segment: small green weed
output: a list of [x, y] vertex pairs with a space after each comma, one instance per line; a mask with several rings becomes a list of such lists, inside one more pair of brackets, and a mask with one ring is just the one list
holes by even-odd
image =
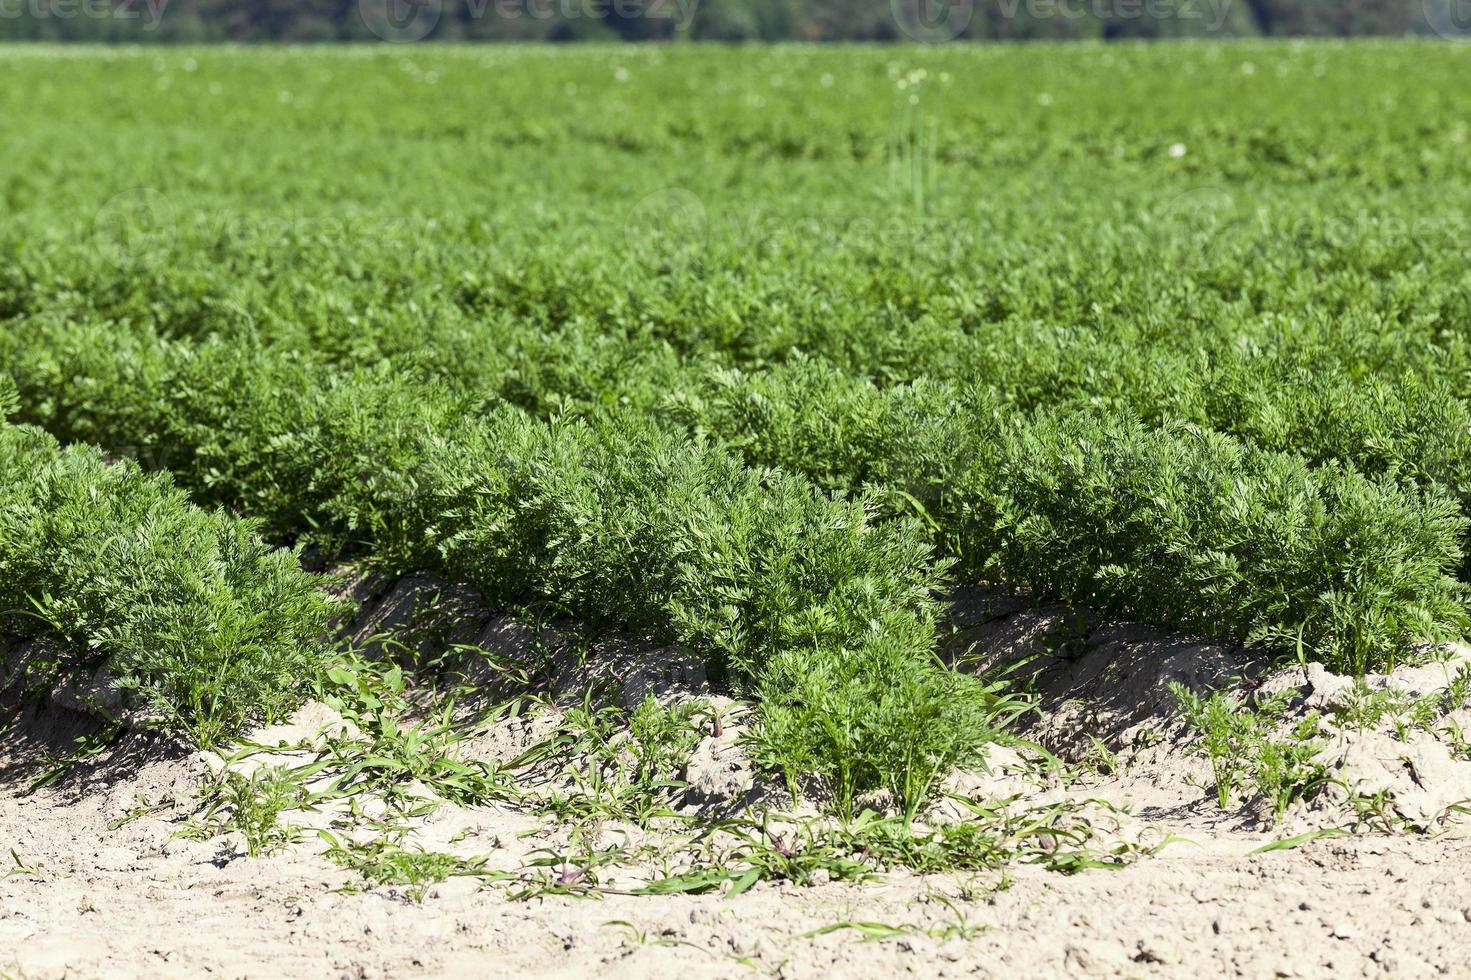
[[597, 688], [589, 688], [579, 703], [564, 709], [562, 723], [550, 738], [534, 746], [506, 766], [510, 771], [557, 763], [576, 786], [571, 793], [554, 792], [545, 797], [540, 805], [562, 820], [625, 819], [646, 827], [656, 818], [672, 816], [671, 805], [687, 786], [678, 777], [702, 733], [701, 722], [714, 711], [706, 701], [694, 701], [664, 707], [650, 696], [630, 713], [616, 705], [599, 705]]
[[506, 872], [487, 870], [485, 857], [465, 858], [450, 854], [407, 848], [388, 837], [380, 837], [362, 844], [326, 831], [320, 831], [321, 836], [329, 845], [328, 856], [341, 865], [357, 872], [372, 886], [394, 885], [403, 887], [407, 895], [415, 902], [422, 902], [430, 888], [453, 877], [474, 877], [486, 882], [504, 880], [510, 877]]
[[1393, 727], [1397, 738], [1405, 742], [1414, 730], [1437, 735], [1437, 723], [1446, 716], [1471, 704], [1471, 665], [1461, 669], [1442, 692], [1417, 697], [1403, 690], [1392, 688], [1373, 690], [1361, 679], [1357, 680], [1353, 689], [1333, 706], [1332, 717], [1337, 726], [1344, 729], [1367, 730], [1379, 727], [1387, 720]]
[[1231, 808], [1233, 796], [1247, 791], [1259, 794], [1272, 802], [1274, 817], [1279, 820], [1294, 801], [1312, 796], [1327, 784], [1327, 772], [1317, 757], [1322, 747], [1319, 715], [1315, 711], [1295, 725], [1285, 736], [1278, 735], [1290, 698], [1290, 691], [1248, 702], [1220, 690], [1204, 699], [1180, 683], [1170, 685], [1188, 723], [1199, 735], [1211, 763], [1218, 802], [1223, 811]]
[[225, 771], [200, 817], [180, 834], [195, 839], [204, 839], [236, 831], [244, 837], [248, 854], [255, 857], [280, 851], [301, 837], [299, 829], [284, 825], [279, 818], [283, 812], [310, 805], [310, 795], [300, 774], [286, 767], [266, 767], [248, 777], [233, 771]]
[[26, 877], [39, 878], [42, 873], [39, 867], [28, 864], [22, 859], [14, 848], [10, 848], [9, 853], [12, 860], [12, 867], [6, 871], [5, 877]]

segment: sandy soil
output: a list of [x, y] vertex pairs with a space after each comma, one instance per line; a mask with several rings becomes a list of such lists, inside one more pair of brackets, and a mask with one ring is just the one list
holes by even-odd
[[[53, 705], [10, 730], [0, 752], [0, 977], [242, 977], [601, 976], [653, 977], [820, 976], [1471, 976], [1471, 841], [1444, 808], [1465, 786], [1470, 763], [1442, 754], [1435, 739], [1405, 742], [1371, 732], [1334, 747], [1335, 773], [1367, 792], [1385, 786], [1434, 833], [1361, 833], [1254, 855], [1263, 844], [1344, 821], [1334, 799], [1298, 808], [1276, 827], [1249, 805], [1228, 814], [1216, 807], [1204, 763], [1185, 749], [1161, 686], [1170, 678], [1202, 683], [1254, 669], [1238, 652], [1132, 627], [1080, 622], [1072, 610], [1022, 611], [972, 596], [958, 606], [959, 642], [1006, 654], [1040, 652], [1037, 687], [1045, 711], [1029, 733], [1056, 750], [1078, 754], [1091, 733], [1118, 754], [1115, 771], [1066, 786], [1003, 770], [958, 783], [978, 795], [1019, 790], [1035, 802], [1093, 796], [1132, 806], [1117, 835], [1149, 841], [1180, 839], [1123, 868], [1064, 875], [1026, 864], [981, 877], [890, 875], [879, 884], [759, 885], [742, 895], [509, 899], [505, 888], [462, 877], [431, 888], [420, 904], [395, 886], [362, 891], [362, 879], [328, 860], [311, 837], [275, 857], [247, 858], [232, 835], [202, 842], [177, 837], [190, 800], [220, 761], [203, 753], [163, 755], [138, 735], [86, 763], [58, 785], [23, 795], [40, 745], [64, 741], [88, 723], [77, 711]], [[445, 807], [418, 830], [426, 844], [492, 854], [495, 865], [514, 869], [538, 848], [558, 843], [542, 822], [512, 809]], [[1302, 691], [1303, 710], [1342, 688], [1343, 680], [1319, 673], [1277, 674], [1266, 681]], [[1369, 681], [1417, 692], [1442, 686], [1450, 668], [1439, 664]], [[267, 737], [309, 735], [330, 720], [317, 704]], [[857, 922], [891, 926], [885, 938], [868, 941], [860, 929], [828, 927]], [[480, 745], [487, 752], [515, 749], [518, 739], [490, 737]], [[141, 805], [180, 801], [115, 826]], [[697, 749], [719, 769], [719, 745]]]
[[[393, 889], [354, 894], [337, 891], [355, 878], [319, 856], [299, 853], [260, 859], [231, 856], [216, 845], [169, 839], [176, 825], [150, 816], [109, 832], [109, 814], [131, 807], [129, 793], [143, 787], [169, 791], [174, 774], [167, 765], [139, 773], [128, 789], [77, 799], [61, 791], [16, 800], [11, 786], [0, 810], [0, 842], [33, 871], [11, 873], [0, 885], [0, 970], [24, 978], [97, 977], [685, 976], [718, 977], [765, 973], [783, 976], [1182, 976], [1209, 973], [1240, 976], [1471, 976], [1471, 846], [1464, 841], [1376, 837], [1312, 842], [1294, 850], [1246, 856], [1271, 836], [1200, 833], [1133, 867], [1066, 877], [1031, 867], [1014, 868], [1010, 884], [892, 876], [885, 884], [803, 887], [759, 885], [731, 902], [716, 896], [561, 898], [518, 903], [468, 880], [446, 882], [416, 905]], [[803, 934], [849, 919], [931, 930], [956, 922], [957, 909], [976, 936], [947, 938], [917, 933], [869, 943], [851, 929], [805, 939]], [[512, 814], [503, 829], [521, 830]]]

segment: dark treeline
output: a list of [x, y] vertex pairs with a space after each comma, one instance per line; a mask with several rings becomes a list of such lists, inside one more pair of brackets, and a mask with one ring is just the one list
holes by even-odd
[[186, 42], [230, 41], [475, 40], [791, 40], [814, 41], [994, 40], [1243, 36], [1338, 36], [1452, 33], [1461, 0], [0, 0], [0, 39]]

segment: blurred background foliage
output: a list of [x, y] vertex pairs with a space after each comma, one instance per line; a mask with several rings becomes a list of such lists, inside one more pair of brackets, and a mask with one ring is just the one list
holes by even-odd
[[1458, 20], [1460, 0], [0, 0], [0, 40], [169, 42], [318, 42], [376, 40], [368, 22], [385, 11], [398, 22], [424, 24], [430, 39], [528, 41], [663, 41], [684, 39], [726, 41], [905, 41], [915, 35], [904, 24], [943, 24], [939, 37], [977, 40], [1126, 39], [1168, 37], [1420, 35]]

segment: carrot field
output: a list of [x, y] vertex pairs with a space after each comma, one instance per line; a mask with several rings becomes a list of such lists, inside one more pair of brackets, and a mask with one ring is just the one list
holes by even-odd
[[[1422, 813], [1352, 780], [1324, 752], [1343, 731], [1396, 730], [1393, 746], [1433, 741], [1450, 766], [1466, 766], [1471, 676], [1453, 653], [1471, 628], [1471, 291], [1465, 256], [1471, 236], [1471, 47], [1410, 40], [1101, 45], [766, 46], [8, 47], [0, 60], [0, 631], [12, 727], [58, 703], [92, 717], [85, 732], [31, 760], [28, 789], [49, 788], [97, 752], [214, 752], [225, 768], [178, 816], [195, 840], [229, 837], [254, 856], [315, 842], [363, 888], [424, 889], [462, 876], [514, 896], [718, 894], [879, 874], [991, 874], [1019, 862], [1065, 872], [1148, 863], [1158, 842], [1110, 837], [1071, 803], [1022, 811], [1015, 785], [965, 794], [966, 781], [1016, 754], [1042, 783], [1118, 775], [1149, 711], [1201, 770], [1191, 805], [1216, 816], [1254, 812], [1264, 840], [1437, 831], [1466, 806], [1449, 796]], [[678, 837], [613, 855], [574, 833], [556, 854], [507, 863], [419, 840], [407, 828], [436, 805], [508, 807], [566, 833], [619, 824]], [[708, 739], [732, 741], [767, 805], [692, 816], [693, 758]], [[1074, 683], [1122, 623], [1129, 669], [1087, 677], [1088, 696], [1132, 718], [1128, 745], [1099, 716], [1049, 725], [1075, 699], [1035, 666], [1051, 657]], [[339, 734], [237, 772], [303, 704], [331, 708]], [[988, 633], [961, 610], [974, 595], [1045, 635]], [[539, 737], [487, 756], [466, 749], [525, 718]], [[1230, 652], [1211, 677], [1171, 659], [1177, 646]], [[1374, 680], [1445, 668], [1440, 687]], [[1153, 702], [1121, 685], [1160, 670]], [[356, 801], [378, 799], [370, 835]], [[336, 813], [292, 829], [292, 812]], [[401, 597], [413, 615], [371, 613]]]

